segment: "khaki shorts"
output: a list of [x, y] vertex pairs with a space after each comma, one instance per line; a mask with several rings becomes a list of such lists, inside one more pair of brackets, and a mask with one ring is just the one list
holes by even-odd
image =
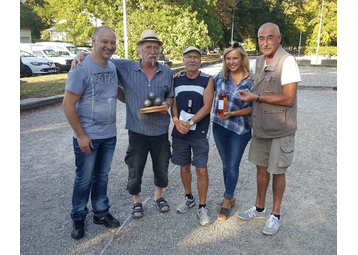
[[254, 164], [259, 166], [268, 167], [267, 171], [272, 174], [279, 174], [286, 173], [287, 169], [292, 163], [294, 151], [294, 146], [295, 134], [279, 138], [259, 138], [253, 137], [251, 143], [249, 151], [249, 161]]

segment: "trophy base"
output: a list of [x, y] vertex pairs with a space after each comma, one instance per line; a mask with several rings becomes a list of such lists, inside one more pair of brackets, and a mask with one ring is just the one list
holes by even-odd
[[168, 109], [166, 105], [162, 105], [160, 106], [156, 106], [141, 108], [140, 111], [141, 114], [150, 113], [163, 111]]

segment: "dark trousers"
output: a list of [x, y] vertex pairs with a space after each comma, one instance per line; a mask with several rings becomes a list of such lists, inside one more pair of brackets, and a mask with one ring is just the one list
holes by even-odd
[[129, 143], [125, 158], [125, 162], [128, 166], [129, 173], [128, 178], [127, 189], [131, 195], [136, 195], [140, 193], [143, 173], [147, 159], [148, 152], [150, 152], [154, 177], [154, 182], [155, 186], [165, 188], [168, 184], [168, 170], [169, 160], [171, 156], [170, 145], [168, 138], [168, 133], [158, 136], [150, 136], [139, 134], [128, 130], [129, 139]]

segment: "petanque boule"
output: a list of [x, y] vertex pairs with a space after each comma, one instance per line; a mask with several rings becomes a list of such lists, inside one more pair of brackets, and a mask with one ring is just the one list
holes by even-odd
[[163, 103], [162, 102], [161, 98], [155, 98], [154, 103], [155, 106], [159, 106]]
[[150, 107], [152, 104], [151, 100], [147, 99], [144, 101], [144, 106], [146, 107]]
[[155, 98], [156, 97], [154, 92], [149, 92], [148, 97], [149, 100], [154, 100]]

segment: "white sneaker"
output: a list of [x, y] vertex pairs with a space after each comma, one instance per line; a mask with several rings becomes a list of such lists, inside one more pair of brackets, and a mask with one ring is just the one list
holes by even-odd
[[200, 224], [203, 226], [209, 225], [211, 221], [209, 214], [208, 216], [208, 211], [206, 207], [201, 207], [201, 208], [197, 210], [197, 215], [199, 218]]
[[282, 223], [281, 219], [279, 219], [273, 215], [270, 215], [269, 219], [268, 220], [265, 225], [264, 230], [263, 228], [263, 233], [268, 235], [272, 235], [278, 232], [279, 229], [282, 224]]
[[266, 215], [266, 207], [262, 212], [258, 212], [256, 209], [256, 206], [254, 206], [249, 209], [245, 211], [239, 213], [238, 216], [241, 219], [250, 219], [255, 217], [258, 218], [264, 218]]
[[185, 201], [177, 207], [177, 212], [182, 213], [184, 213], [188, 211], [188, 209], [193, 207], [193, 205], [194, 207], [196, 203], [195, 200], [194, 196], [193, 199], [187, 199], [189, 198], [185, 196]]

